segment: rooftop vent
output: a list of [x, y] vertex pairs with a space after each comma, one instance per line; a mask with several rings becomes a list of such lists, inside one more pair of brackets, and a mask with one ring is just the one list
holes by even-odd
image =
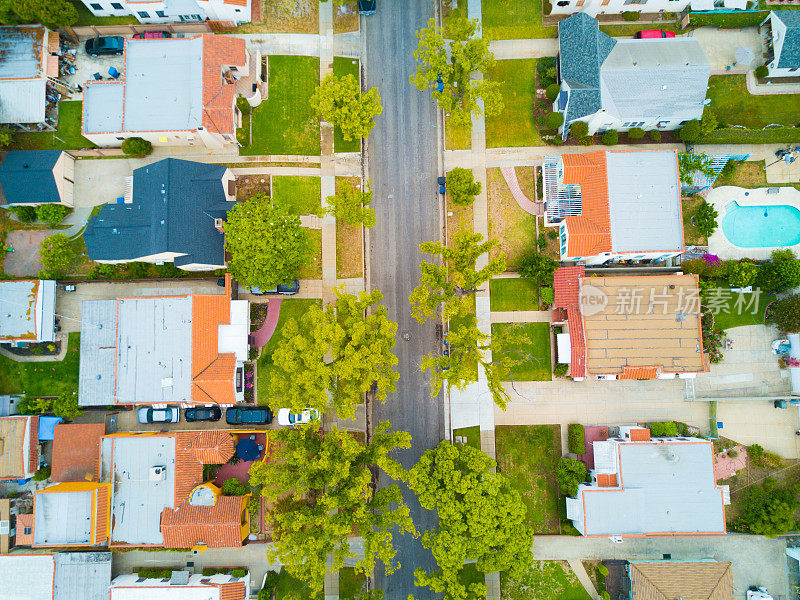
[[188, 585], [190, 573], [187, 571], [172, 571], [171, 576], [169, 580], [169, 585]]
[[166, 480], [166, 467], [162, 465], [151, 467], [149, 471], [149, 480], [153, 482], [162, 481]]

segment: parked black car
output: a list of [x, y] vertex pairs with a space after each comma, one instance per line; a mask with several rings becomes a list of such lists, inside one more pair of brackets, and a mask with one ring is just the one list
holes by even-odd
[[269, 407], [241, 407], [235, 406], [227, 409], [225, 415], [227, 424], [268, 424], [272, 422], [273, 418], [273, 413]]
[[299, 281], [296, 279], [288, 284], [282, 284], [270, 289], [264, 290], [257, 286], [249, 288], [249, 293], [256, 295], [274, 294], [287, 295], [293, 295], [298, 293], [300, 289]]
[[375, 13], [376, 9], [376, 0], [358, 0], [358, 4], [359, 14], [366, 15], [370, 15]]
[[220, 420], [222, 416], [222, 412], [220, 408], [215, 406], [216, 407], [192, 407], [184, 410], [184, 417], [187, 422], [208, 421], [214, 422]]
[[102, 36], [88, 39], [85, 44], [85, 50], [88, 55], [118, 55], [123, 53], [124, 49], [124, 38], [120, 36]]

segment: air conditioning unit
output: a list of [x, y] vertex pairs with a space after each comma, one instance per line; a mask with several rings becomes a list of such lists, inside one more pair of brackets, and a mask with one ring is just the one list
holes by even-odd
[[164, 481], [166, 478], [166, 466], [152, 466], [149, 471], [149, 480], [153, 482], [160, 481]]

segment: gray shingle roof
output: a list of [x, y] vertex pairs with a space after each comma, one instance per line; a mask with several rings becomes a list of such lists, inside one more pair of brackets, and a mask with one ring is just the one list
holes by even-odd
[[56, 163], [62, 154], [61, 150], [46, 150], [42, 151], [10, 151], [0, 165], [0, 204], [19, 204], [61, 202], [53, 171]]
[[779, 20], [783, 22], [787, 29], [779, 58], [778, 68], [796, 68], [800, 67], [800, 14], [794, 10], [781, 10], [772, 12]]
[[599, 87], [600, 79], [600, 66], [616, 44], [616, 40], [599, 31], [599, 24], [597, 20], [584, 13], [580, 13], [559, 22], [558, 29], [559, 40], [560, 72], [562, 80], [566, 81], [571, 89], [582, 88], [587, 89]]
[[141, 257], [167, 252], [185, 254], [176, 265], [195, 263], [213, 265], [224, 265], [223, 234], [214, 227], [214, 218], [223, 218], [236, 203], [227, 201], [222, 182], [226, 167], [169, 158], [137, 169], [133, 173], [133, 202], [129, 204], [110, 204], [103, 206], [99, 214], [91, 219], [84, 234], [89, 256], [94, 260], [134, 260]]

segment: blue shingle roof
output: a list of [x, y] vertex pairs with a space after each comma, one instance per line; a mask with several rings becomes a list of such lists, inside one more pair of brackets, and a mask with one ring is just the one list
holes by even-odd
[[573, 89], [580, 88], [599, 88], [600, 82], [600, 67], [616, 43], [614, 39], [599, 31], [599, 22], [585, 13], [578, 14], [560, 21], [558, 26], [560, 65], [561, 78]]
[[224, 265], [223, 234], [214, 227], [214, 218], [225, 218], [227, 211], [236, 204], [227, 201], [221, 180], [227, 167], [169, 158], [137, 169], [133, 173], [133, 203], [104, 205], [99, 214], [91, 219], [84, 233], [88, 254], [94, 260], [130, 260], [166, 252], [186, 254], [175, 261], [176, 266], [195, 263], [213, 265]]
[[55, 166], [63, 151], [59, 150], [48, 150], [44, 151], [10, 151], [0, 166], [0, 204], [7, 204], [50, 203], [61, 201], [53, 172]]
[[800, 67], [800, 14], [794, 10], [773, 11], [776, 17], [784, 23], [787, 29], [781, 50], [778, 63], [778, 68], [796, 68]]

